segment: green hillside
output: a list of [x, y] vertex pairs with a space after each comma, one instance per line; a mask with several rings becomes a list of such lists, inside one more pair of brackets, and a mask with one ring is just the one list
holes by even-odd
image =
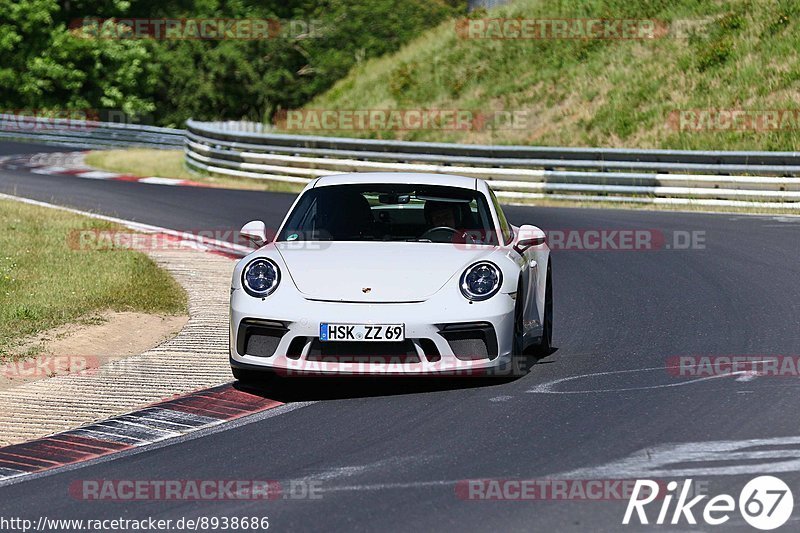
[[[387, 129], [361, 128], [325, 129], [321, 134], [350, 136], [470, 142], [474, 143], [673, 148], [799, 150], [800, 114], [789, 111], [770, 117], [768, 110], [800, 110], [800, 3], [793, 0], [716, 2], [697, 0], [560, 0], [526, 0], [489, 12], [472, 13], [471, 18], [508, 17], [531, 19], [656, 19], [659, 25], [656, 38], [639, 40], [601, 39], [465, 39], [455, 19], [447, 20], [394, 53], [359, 64], [347, 76], [307, 105], [306, 109], [363, 110], [404, 110], [435, 109], [466, 110], [490, 119], [469, 128]], [[739, 115], [738, 132], [714, 115], [697, 115], [680, 130], [670, 118], [677, 110], [740, 110], [756, 117], [752, 127]], [[305, 124], [307, 133], [321, 133], [313, 123]], [[508, 114], [523, 118], [509, 126]]]

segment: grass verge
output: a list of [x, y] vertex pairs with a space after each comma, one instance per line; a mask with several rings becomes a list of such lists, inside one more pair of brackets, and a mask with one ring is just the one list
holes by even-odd
[[131, 311], [158, 314], [185, 314], [187, 310], [187, 297], [182, 287], [168, 274], [143, 253], [130, 250], [80, 250], [71, 245], [75, 232], [85, 230], [123, 230], [118, 225], [73, 214], [6, 200], [0, 200], [0, 361], [17, 356], [14, 350], [28, 337], [64, 324], [79, 322], [92, 323], [100, 310]]
[[184, 164], [184, 152], [180, 150], [134, 149], [121, 149], [89, 152], [86, 157], [86, 163], [93, 167], [111, 172], [123, 173], [146, 177], [152, 176], [190, 180], [221, 188], [225, 188], [282, 192], [298, 192], [303, 189], [302, 185], [269, 180], [233, 177], [191, 172]]

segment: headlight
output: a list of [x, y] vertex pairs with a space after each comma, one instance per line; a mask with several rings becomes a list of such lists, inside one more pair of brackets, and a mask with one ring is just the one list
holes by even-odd
[[463, 295], [467, 298], [474, 301], [479, 301], [488, 299], [498, 292], [502, 283], [502, 274], [499, 268], [492, 263], [484, 261], [484, 262], [475, 263], [465, 270], [460, 279], [460, 288]]
[[244, 269], [242, 275], [242, 284], [245, 291], [252, 296], [262, 298], [267, 296], [273, 292], [277, 287], [280, 281], [280, 271], [276, 263], [268, 259], [261, 258], [251, 261]]

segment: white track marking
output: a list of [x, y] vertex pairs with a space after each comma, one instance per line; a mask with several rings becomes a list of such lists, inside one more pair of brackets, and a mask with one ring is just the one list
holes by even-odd
[[450, 485], [455, 486], [460, 480], [432, 480], [428, 481], [402, 482], [355, 485], [337, 486], [323, 486], [320, 492], [325, 493], [334, 492], [373, 491], [395, 489], [416, 489], [428, 487], [446, 486]]
[[161, 185], [179, 185], [185, 182], [186, 180], [170, 178], [156, 177], [146, 177], [136, 180], [140, 183], [154, 184]]
[[[724, 441], [713, 441], [666, 444], [640, 450], [624, 458], [597, 466], [577, 469], [547, 476], [560, 479], [676, 478], [702, 476], [762, 474], [794, 472], [800, 472], [800, 436]], [[713, 464], [720, 461], [729, 462], [741, 461], [745, 464]], [[752, 449], [765, 446], [772, 449], [760, 450]]]
[[387, 467], [397, 467], [398, 471], [402, 465], [410, 463], [417, 463], [421, 462], [422, 458], [417, 456], [409, 457], [395, 457], [362, 465], [351, 465], [335, 467], [320, 471], [306, 476], [301, 479], [304, 481], [313, 481], [318, 480], [327, 481], [345, 478], [349, 478], [357, 475]]
[[502, 395], [500, 396], [494, 397], [489, 399], [490, 402], [505, 402], [510, 400], [514, 398], [513, 397], [508, 395]]
[[30, 170], [31, 173], [48, 175], [59, 174], [67, 171], [67, 169], [63, 167], [51, 166], [46, 167], [36, 168]]
[[653, 367], [638, 369], [610, 371], [584, 374], [552, 380], [538, 385], [525, 392], [529, 393], [550, 394], [578, 394], [603, 393], [648, 390], [683, 386], [695, 383], [747, 373], [749, 371], [740, 371], [723, 374], [709, 376], [671, 383], [635, 387], [586, 390], [568, 391], [563, 391], [553, 390], [553, 387], [562, 383], [591, 377], [611, 375], [652, 371], [665, 371], [671, 368], [677, 368], [679, 367]]
[[120, 174], [101, 171], [89, 171], [75, 174], [75, 176], [82, 178], [95, 179], [108, 179], [113, 178], [118, 176]]

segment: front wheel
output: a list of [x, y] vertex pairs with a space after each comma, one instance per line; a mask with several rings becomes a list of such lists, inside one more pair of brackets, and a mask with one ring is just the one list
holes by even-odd
[[545, 357], [551, 354], [552, 348], [553, 311], [552, 276], [551, 265], [551, 261], [548, 261], [548, 266], [547, 270], [545, 296], [544, 315], [542, 325], [543, 326], [541, 340], [534, 346], [534, 352], [537, 357]]
[[514, 327], [510, 371], [511, 375], [517, 377], [527, 374], [528, 359], [525, 353], [524, 347], [523, 326], [523, 318], [524, 292], [521, 278], [518, 284], [514, 314]]

